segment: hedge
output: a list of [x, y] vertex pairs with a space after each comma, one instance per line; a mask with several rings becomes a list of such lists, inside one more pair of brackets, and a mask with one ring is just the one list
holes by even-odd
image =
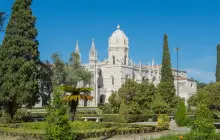
[[134, 134], [142, 133], [145, 133], [158, 132], [162, 130], [156, 129], [158, 128], [151, 126], [153, 127], [148, 127], [132, 128], [125, 127], [113, 128], [108, 128], [97, 130], [92, 130], [88, 131], [82, 130], [84, 131], [77, 131], [73, 133], [76, 134], [78, 139], [88, 138], [95, 137], [106, 136], [108, 137], [116, 135]]
[[108, 122], [114, 122], [125, 123], [140, 122], [145, 122], [143, 121], [147, 122], [149, 118], [149, 117], [150, 116], [141, 114], [137, 115], [128, 115], [124, 116], [119, 114], [101, 114], [103, 115], [97, 114], [76, 114], [75, 120], [79, 120], [83, 121], [84, 119], [81, 118], [84, 117], [103, 117], [103, 120], [101, 121]]
[[[144, 125], [132, 124], [110, 123], [106, 123], [102, 122], [98, 123], [90, 122], [75, 122], [71, 125], [74, 129], [76, 125], [76, 128], [73, 132], [77, 137], [79, 139], [89, 138], [91, 137], [110, 136], [119, 135], [130, 134], [145, 133], [161, 131], [157, 127], [157, 126]], [[15, 137], [19, 137], [24, 139], [43, 140], [44, 138], [44, 132], [43, 128], [45, 124], [46, 123], [18, 123], [14, 124], [1, 124], [0, 127], [0, 135], [9, 135]], [[81, 125], [85, 127], [88, 126], [88, 129], [85, 128], [81, 129], [83, 128], [77, 129]], [[94, 127], [97, 126], [97, 128]]]
[[[93, 137], [108, 136], [106, 137], [117, 135], [133, 134], [144, 133], [158, 132], [162, 130], [160, 130], [155, 127], [151, 127], [133, 128], [122, 127], [120, 128], [107, 128], [94, 130], [90, 130], [84, 131], [86, 130], [76, 131], [72, 132], [76, 135], [77, 135], [77, 139], [91, 138]], [[14, 131], [14, 129], [7, 129], [9, 130], [4, 129], [0, 129], [0, 133], [1, 135], [5, 135], [15, 137], [19, 137], [25, 139], [42, 140], [44, 140], [44, 133], [28, 132]]]

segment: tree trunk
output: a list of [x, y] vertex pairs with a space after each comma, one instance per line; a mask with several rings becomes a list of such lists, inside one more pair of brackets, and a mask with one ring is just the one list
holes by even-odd
[[77, 101], [71, 100], [70, 103], [70, 108], [69, 115], [69, 119], [70, 121], [74, 121], [75, 116], [77, 107], [78, 105], [78, 99]]
[[7, 112], [10, 116], [12, 120], [13, 119], [15, 114], [17, 110], [16, 105], [14, 101], [5, 101], [4, 106], [5, 106], [6, 114]]

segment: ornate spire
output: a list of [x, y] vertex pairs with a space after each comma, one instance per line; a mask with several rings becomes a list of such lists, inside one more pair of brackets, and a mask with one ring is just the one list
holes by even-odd
[[120, 25], [118, 23], [117, 28], [118, 29], [120, 29]]
[[141, 61], [138, 63], [140, 63], [139, 66], [139, 70], [141, 73], [142, 68]]
[[149, 61], [148, 64], [149, 68], [148, 75], [148, 79], [151, 80], [151, 66]]
[[78, 41], [76, 41], [76, 44], [75, 53], [79, 53], [77, 54], [81, 53], [79, 51]]
[[93, 37], [92, 42], [92, 47], [94, 47], [95, 49], [94, 39]]
[[154, 72], [154, 59], [152, 59], [152, 69]]
[[154, 59], [152, 57], [152, 66], [154, 66]]
[[96, 57], [97, 54], [95, 46], [94, 39], [92, 39], [92, 45], [90, 51], [90, 57]]

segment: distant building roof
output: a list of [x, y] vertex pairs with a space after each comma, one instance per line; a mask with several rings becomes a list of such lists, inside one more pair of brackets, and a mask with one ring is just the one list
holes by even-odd
[[194, 81], [192, 82], [196, 81], [194, 79], [182, 77], [178, 76], [179, 77], [175, 76], [174, 78], [175, 80], [179, 79], [177, 80], [181, 80]]

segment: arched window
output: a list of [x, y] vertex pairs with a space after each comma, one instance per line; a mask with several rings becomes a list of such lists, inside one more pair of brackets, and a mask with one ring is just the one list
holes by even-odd
[[142, 77], [142, 82], [144, 82], [145, 78], [146, 77]]
[[102, 70], [100, 68], [98, 71], [98, 76], [101, 77], [102, 75]]
[[112, 75], [112, 85], [114, 85], [114, 77]]
[[115, 56], [112, 56], [113, 62], [114, 65], [115, 63]]
[[124, 58], [124, 63], [126, 66], [127, 60], [127, 55], [125, 55]]
[[100, 96], [100, 103], [103, 104], [105, 103], [105, 96], [106, 95], [102, 94]]

